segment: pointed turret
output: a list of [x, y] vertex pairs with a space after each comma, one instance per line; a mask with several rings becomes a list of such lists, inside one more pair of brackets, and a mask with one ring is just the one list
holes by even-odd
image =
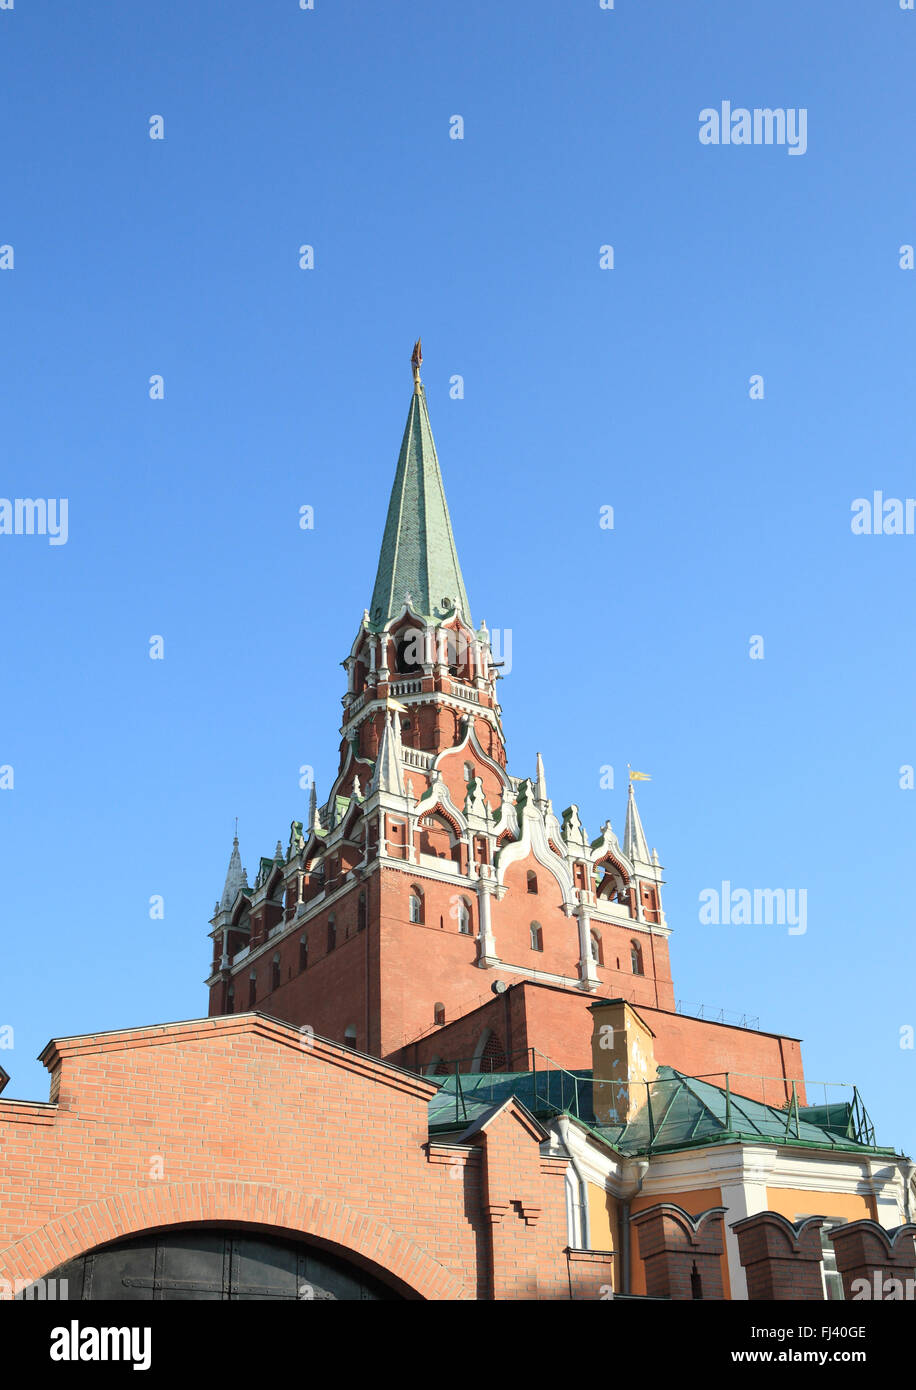
[[370, 625], [377, 629], [402, 611], [408, 593], [413, 611], [426, 618], [443, 619], [459, 605], [466, 623], [471, 624], [470, 609], [458, 559], [423, 386], [418, 375], [422, 356], [419, 340], [413, 352], [414, 390], [395, 475], [370, 610]]
[[315, 783], [311, 783], [309, 795], [309, 807], [307, 829], [309, 833], [316, 832], [319, 827], [318, 811], [317, 804], [317, 789]]
[[546, 785], [546, 780], [543, 761], [541, 754], [538, 751], [536, 759], [536, 776], [535, 799], [538, 805], [543, 809], [547, 806], [548, 799]]
[[401, 746], [399, 715], [396, 710], [388, 710], [386, 717], [374, 773], [370, 787], [370, 792], [380, 791], [404, 794], [404, 790], [401, 766]]
[[219, 904], [219, 910], [228, 910], [234, 902], [240, 889], [248, 889], [247, 874], [242, 866], [239, 848], [239, 841], [237, 835], [233, 838], [233, 845], [223, 891]]
[[632, 863], [652, 864], [636, 801], [632, 781], [629, 782], [627, 811], [624, 840], [624, 852]]

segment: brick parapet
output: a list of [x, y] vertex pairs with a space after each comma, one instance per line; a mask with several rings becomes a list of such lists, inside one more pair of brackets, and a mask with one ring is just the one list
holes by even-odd
[[639, 1212], [630, 1219], [638, 1233], [640, 1254], [645, 1267], [646, 1289], [649, 1296], [685, 1300], [700, 1298], [704, 1300], [722, 1300], [724, 1296], [721, 1268], [723, 1248], [723, 1218], [727, 1209], [723, 1207], [710, 1208], [694, 1217], [673, 1203], [663, 1202]]
[[821, 1227], [825, 1218], [813, 1215], [795, 1224], [776, 1212], [764, 1211], [731, 1224], [738, 1241], [739, 1257], [746, 1274], [749, 1299], [753, 1301], [823, 1300]]
[[916, 1278], [916, 1225], [908, 1223], [892, 1229], [887, 1229], [870, 1220], [860, 1220], [835, 1227], [827, 1233], [834, 1246], [838, 1271], [842, 1277], [845, 1297], [849, 1299], [862, 1290], [854, 1288], [856, 1281], [865, 1280], [869, 1288], [868, 1298], [881, 1297], [885, 1285], [891, 1280], [912, 1281]]

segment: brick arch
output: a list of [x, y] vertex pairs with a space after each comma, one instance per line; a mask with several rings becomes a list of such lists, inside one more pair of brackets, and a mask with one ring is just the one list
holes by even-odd
[[628, 887], [630, 883], [630, 874], [626, 867], [611, 851], [605, 853], [592, 864], [592, 873], [596, 872], [601, 866], [610, 870], [617, 879], [621, 880], [624, 887]]
[[423, 822], [428, 818], [440, 817], [450, 825], [457, 839], [460, 840], [464, 834], [464, 830], [455, 815], [439, 799], [434, 804], [423, 810], [418, 820], [418, 827], [421, 829], [425, 828]]
[[423, 1300], [470, 1300], [474, 1295], [448, 1270], [407, 1237], [341, 1200], [266, 1184], [227, 1181], [197, 1182], [154, 1184], [126, 1195], [116, 1194], [85, 1205], [44, 1225], [0, 1253], [0, 1279], [32, 1281], [101, 1245], [151, 1229], [206, 1223], [234, 1223], [265, 1228], [278, 1236], [312, 1238]]

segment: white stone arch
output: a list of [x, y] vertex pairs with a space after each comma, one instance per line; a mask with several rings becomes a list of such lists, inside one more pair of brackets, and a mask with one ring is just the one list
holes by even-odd
[[436, 757], [432, 766], [433, 770], [439, 770], [441, 761], [447, 756], [452, 758], [464, 749], [472, 750], [481, 763], [495, 774], [505, 795], [506, 790], [511, 790], [511, 782], [505, 770], [499, 763], [483, 750], [476, 733], [473, 717], [465, 716], [463, 721], [465, 726], [464, 734], [458, 743], [449, 748], [440, 750]]
[[572, 874], [566, 862], [555, 853], [549, 844], [543, 817], [527, 803], [522, 808], [519, 838], [514, 842], [499, 849], [496, 856], [496, 876], [498, 885], [504, 885], [506, 872], [513, 864], [521, 863], [531, 856], [555, 879], [560, 891], [564, 907], [571, 911], [577, 906]]
[[452, 800], [448, 787], [440, 775], [433, 777], [424, 795], [420, 797], [413, 809], [417, 822], [429, 814], [438, 812], [447, 820], [451, 821], [458, 839], [466, 839], [469, 832], [468, 819]]

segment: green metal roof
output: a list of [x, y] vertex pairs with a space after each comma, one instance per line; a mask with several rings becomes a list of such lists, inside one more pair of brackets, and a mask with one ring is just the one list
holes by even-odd
[[594, 1123], [591, 1105], [592, 1080], [590, 1071], [571, 1072], [557, 1069], [509, 1073], [476, 1073], [444, 1076], [440, 1089], [430, 1102], [429, 1115], [430, 1129], [465, 1127], [481, 1117], [495, 1106], [514, 1096], [520, 1100], [532, 1114], [538, 1117], [564, 1111], [587, 1117]]
[[769, 1106], [661, 1065], [656, 1080], [645, 1085], [646, 1100], [629, 1124], [599, 1125], [592, 1107], [592, 1072], [553, 1068], [517, 1073], [464, 1074], [447, 1076], [430, 1104], [429, 1123], [433, 1133], [465, 1127], [510, 1096], [517, 1096], [536, 1117], [544, 1118], [557, 1113], [571, 1114], [618, 1152], [631, 1155], [726, 1142], [766, 1142], [810, 1148], [892, 1154], [893, 1150], [875, 1146], [873, 1127], [855, 1091], [852, 1100], [810, 1107], [789, 1104], [785, 1109]]
[[466, 623], [471, 624], [470, 609], [460, 568], [423, 387], [419, 386], [412, 398], [389, 505], [378, 568], [369, 614], [371, 627], [377, 630], [402, 610], [408, 592], [413, 610], [425, 618], [444, 619], [460, 601]]

